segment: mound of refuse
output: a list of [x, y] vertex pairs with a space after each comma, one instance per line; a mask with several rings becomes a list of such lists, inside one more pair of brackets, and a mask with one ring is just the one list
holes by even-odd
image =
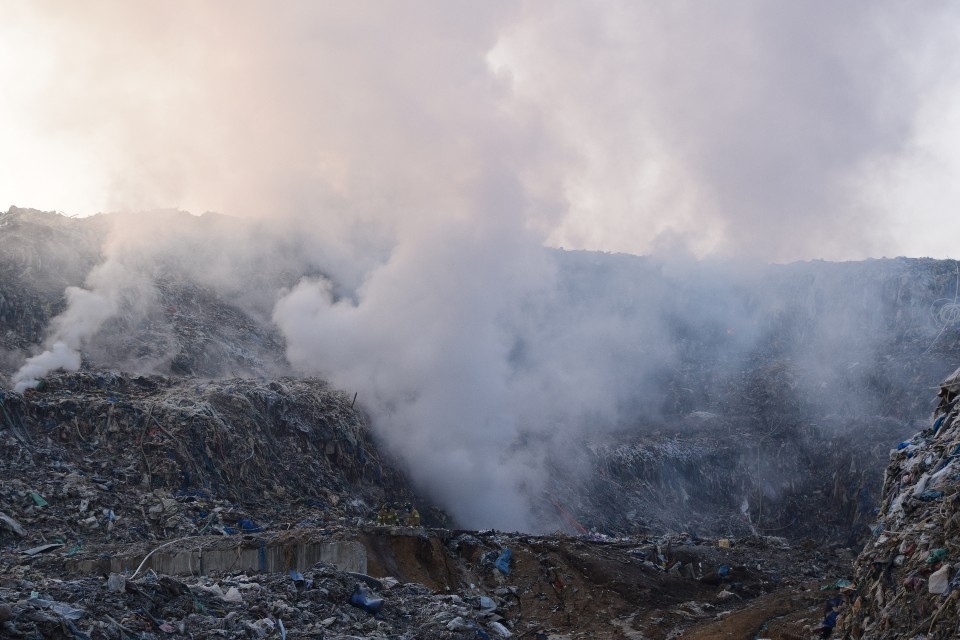
[[941, 383], [931, 426], [899, 444], [892, 450], [883, 485], [882, 502], [870, 539], [857, 560], [856, 585], [849, 590], [838, 623], [839, 628], [854, 638], [937, 640], [958, 637], [960, 633], [960, 405], [960, 373], [960, 368]]
[[678, 531], [724, 536], [779, 535], [798, 541], [806, 538], [825, 539], [856, 547], [873, 519], [889, 445], [908, 434], [910, 427], [892, 419], [849, 419], [812, 425], [799, 421], [783, 421], [778, 432], [770, 434], [762, 423], [712, 416], [706, 419], [692, 419], [675, 426], [673, 431], [655, 431], [641, 437], [627, 437], [586, 444], [592, 468], [588, 485], [582, 487], [558, 472], [554, 497], [585, 529], [634, 535]]
[[379, 451], [361, 414], [352, 407], [352, 399], [315, 379], [236, 380], [204, 381], [176, 378], [81, 372], [48, 376], [40, 388], [21, 394], [0, 390], [0, 509], [0, 541], [13, 536], [39, 544], [56, 540], [68, 547], [94, 540], [131, 541], [210, 532], [233, 533], [258, 529], [274, 521], [337, 521], [341, 518], [367, 518], [381, 502], [411, 500], [414, 496], [402, 474]]
[[[596, 400], [585, 400], [581, 415], [557, 415], [540, 425], [549, 407], [518, 418], [518, 431], [498, 445], [504, 458], [542, 462], [546, 481], [522, 486], [537, 531], [642, 535], [685, 530], [699, 535], [821, 537], [852, 544], [871, 522], [888, 442], [905, 438], [928, 413], [923, 391], [959, 358], [960, 266], [956, 261], [902, 258], [848, 263], [811, 262], [740, 269], [729, 265], [677, 264], [634, 256], [544, 250], [556, 278], [523, 304], [505, 371], [506, 385], [540, 367], [551, 372], [593, 365]], [[200, 492], [238, 505], [258, 496], [285, 505], [290, 495], [329, 508], [335, 496], [343, 517], [357, 517], [383, 500], [405, 501], [414, 493], [399, 476], [418, 471], [416, 459], [378, 448], [393, 433], [382, 418], [392, 409], [362, 379], [344, 395], [327, 388], [328, 401], [341, 408], [360, 394], [353, 420], [365, 409], [380, 440], [331, 440], [310, 393], [299, 393], [302, 384], [320, 389], [320, 381], [295, 381], [283, 334], [272, 318], [279, 295], [306, 280], [327, 281], [333, 300], [354, 301], [364, 272], [335, 274], [330, 257], [297, 239], [224, 216], [170, 211], [77, 218], [15, 207], [0, 215], [0, 388], [41, 387], [23, 396], [5, 391], [10, 431], [35, 440], [38, 450], [7, 449], [14, 459], [35, 460], [54, 471], [125, 479], [153, 496], [147, 510], [173, 498], [162, 492]], [[56, 357], [57, 338], [68, 339], [76, 375], [57, 373], [57, 362], [21, 376], [33, 358]], [[74, 520], [105, 522], [112, 507], [93, 504]], [[425, 396], [411, 378], [409, 393], [390, 402]], [[155, 520], [174, 527], [174, 516], [162, 508]], [[101, 449], [119, 457], [113, 464], [97, 458]], [[103, 305], [111, 312], [77, 317]], [[533, 374], [524, 389], [542, 388]]]

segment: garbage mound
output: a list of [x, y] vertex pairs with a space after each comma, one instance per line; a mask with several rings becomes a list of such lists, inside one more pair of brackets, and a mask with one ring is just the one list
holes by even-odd
[[935, 640], [958, 637], [960, 606], [960, 431], [960, 375], [959, 369], [941, 383], [938, 395], [939, 401], [930, 427], [901, 442], [892, 450], [883, 485], [882, 501], [878, 517], [872, 528], [873, 534], [856, 562], [856, 591], [849, 591], [844, 614], [839, 617], [838, 627], [851, 637], [865, 639], [914, 639]]
[[193, 379], [82, 372], [48, 376], [39, 388], [20, 394], [0, 389], [0, 511], [20, 524], [6, 529], [0, 521], [0, 543], [15, 535], [39, 544], [56, 540], [68, 547], [95, 539], [128, 541], [212, 532], [228, 534], [256, 530], [273, 522], [368, 517], [381, 502], [413, 499], [404, 476], [383, 456], [373, 440], [362, 415], [353, 408], [351, 398], [316, 379], [239, 380], [201, 381]]
[[[177, 255], [163, 254], [149, 257], [127, 256], [121, 270], [138, 270], [137, 277], [142, 277], [127, 297], [117, 301], [117, 311], [83, 343], [84, 364], [94, 368], [213, 377], [244, 375], [277, 375], [288, 373], [283, 340], [269, 320], [269, 309], [262, 309], [244, 297], [244, 292], [219, 288], [185, 269]], [[0, 212], [0, 376], [12, 374], [49, 336], [52, 321], [68, 307], [68, 288], [84, 286], [88, 277], [105, 262], [104, 252], [118, 226], [117, 216], [101, 215], [80, 219], [12, 206], [7, 212]], [[247, 272], [235, 275], [249, 287], [267, 279], [275, 289], [294, 284], [299, 274], [286, 273], [281, 265], [265, 266], [251, 256]], [[185, 229], [224, 224], [220, 221], [167, 212], [163, 218], [167, 226], [183, 225]], [[193, 247], [185, 240], [173, 248], [188, 253], [213, 253], [208, 246]]]
[[822, 420], [816, 426], [796, 419], [780, 419], [780, 428], [771, 434], [768, 423], [709, 415], [674, 424], [674, 431], [653, 431], [641, 437], [633, 436], [586, 444], [592, 468], [587, 486], [577, 483], [572, 475], [558, 473], [554, 495], [584, 528], [625, 535], [656, 534], [672, 530], [718, 536], [778, 535], [797, 541], [809, 537], [834, 541], [856, 548], [873, 519], [890, 443], [904, 437], [911, 427], [890, 418]]
[[321, 562], [306, 571], [255, 575], [239, 574], [183, 580], [153, 573], [139, 577], [112, 574], [108, 579], [93, 577], [62, 581], [7, 580], [0, 590], [0, 631], [5, 637], [84, 638], [162, 637], [171, 638], [221, 637], [233, 638], [325, 638], [329, 640], [410, 637], [435, 639], [488, 637], [485, 627], [505, 637], [510, 635], [495, 612], [507, 602], [499, 596], [468, 599], [455, 595], [436, 595], [422, 585], [368, 580], [378, 585], [383, 598], [357, 577]]
[[[615, 327], [621, 341], [586, 340], [583, 355], [557, 360], [551, 371], [609, 349], [613, 355], [609, 394], [595, 426], [588, 411], [555, 432], [534, 425], [503, 446], [517, 451], [530, 446], [551, 477], [524, 496], [540, 530], [632, 536], [685, 530], [699, 535], [820, 537], [852, 543], [868, 524], [885, 462], [884, 443], [906, 436], [929, 411], [922, 398], [925, 385], [947, 373], [960, 354], [958, 323], [960, 268], [956, 261], [902, 258], [848, 263], [813, 262], [766, 266], [747, 273], [707, 264], [673, 265], [646, 258], [590, 252], [546, 251], [557, 275], [548, 294], [529, 300], [529, 317], [571, 319], [540, 336], [519, 331], [510, 364], [521, 369], [553, 361], [556, 345], [581, 341], [583, 327]], [[383, 497], [408, 495], [407, 485], [388, 472], [376, 481], [377, 463], [390, 453], [314, 438], [309, 416], [292, 429], [270, 413], [282, 396], [257, 381], [291, 374], [282, 337], [270, 316], [279, 294], [306, 278], [328, 278], [333, 296], [349, 299], [352, 285], [327, 276], [323, 256], [311, 247], [222, 216], [165, 212], [76, 218], [13, 207], [0, 215], [0, 386], [9, 386], [25, 361], [51, 347], [75, 286], [116, 300], [110, 316], [74, 342], [81, 373], [49, 411], [30, 402], [49, 403], [62, 382], [56, 373], [36, 396], [24, 397], [32, 421], [56, 436], [48, 441], [81, 449], [99, 442], [105, 424], [119, 430], [103, 441], [127, 443], [124, 481], [155, 495], [147, 510], [172, 498], [162, 492], [207, 492], [234, 505], [263, 489], [284, 501], [275, 485], [327, 506], [333, 496], [349, 496], [355, 475], [369, 484], [358, 493], [370, 510]], [[138, 389], [138, 381], [158, 380], [175, 395], [115, 419], [112, 411], [126, 411], [123, 385]], [[211, 391], [192, 411], [189, 386], [240, 388], [242, 395], [225, 404]], [[125, 225], [157, 230], [153, 237], [139, 228], [133, 248], [119, 241]], [[112, 268], [111, 287], [96, 287], [104, 268]], [[229, 382], [198, 382], [189, 376], [233, 379]], [[321, 482], [291, 479], [315, 473]], [[174, 523], [162, 508], [155, 520]], [[219, 251], [219, 242], [243, 249]], [[78, 383], [84, 377], [115, 382]], [[120, 400], [104, 406], [104, 394]]]

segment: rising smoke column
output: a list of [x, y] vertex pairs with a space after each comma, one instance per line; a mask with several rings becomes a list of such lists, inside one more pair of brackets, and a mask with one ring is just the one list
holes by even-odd
[[131, 237], [128, 219], [115, 220], [103, 247], [104, 261], [92, 269], [85, 279], [83, 287], [68, 287], [65, 292], [66, 309], [52, 320], [44, 346], [44, 351], [27, 359], [12, 379], [17, 391], [36, 387], [40, 379], [49, 372], [59, 369], [76, 372], [81, 366], [81, 350], [91, 342], [107, 322], [121, 313], [140, 318], [154, 304], [157, 294], [153, 279], [156, 262], [142, 252], [144, 240], [132, 241], [136, 238], [156, 240], [156, 236], [140, 236], [138, 223], [138, 232]]
[[550, 268], [538, 237], [524, 229], [514, 209], [519, 203], [501, 194], [510, 192], [509, 178], [501, 177], [505, 182], [487, 186], [484, 214], [453, 219], [437, 214], [429, 224], [405, 229], [388, 261], [370, 273], [351, 298], [335, 298], [329, 281], [312, 279], [304, 280], [277, 303], [274, 319], [287, 338], [289, 361], [301, 371], [322, 373], [344, 389], [358, 391], [362, 405], [371, 412], [379, 435], [405, 463], [414, 481], [432, 495], [466, 526], [531, 529], [529, 498], [543, 489], [545, 477], [533, 451], [517, 447], [522, 434], [523, 402], [540, 407], [539, 399], [519, 397], [510, 380], [514, 374], [510, 359], [515, 337], [511, 323], [523, 301], [550, 280]]

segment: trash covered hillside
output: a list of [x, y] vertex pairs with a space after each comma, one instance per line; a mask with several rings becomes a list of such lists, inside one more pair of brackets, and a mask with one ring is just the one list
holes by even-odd
[[957, 534], [960, 523], [957, 459], [960, 454], [960, 412], [957, 407], [960, 396], [960, 369], [941, 383], [931, 426], [903, 440], [892, 449], [882, 489], [882, 503], [868, 541], [857, 561], [856, 588], [848, 593], [839, 621], [839, 628], [857, 638], [923, 638], [928, 640], [954, 638], [960, 634], [958, 599], [960, 594], [960, 551]]
[[[852, 540], [863, 531], [877, 503], [886, 443], [912, 434], [933, 408], [926, 399], [930, 381], [944, 377], [960, 354], [957, 326], [960, 270], [954, 261], [896, 259], [846, 263], [798, 263], [745, 272], [686, 268], [631, 256], [559, 251], [549, 254], [556, 265], [556, 293], [530, 302], [529, 316], [572, 316], [571, 326], [621, 326], [627, 352], [608, 361], [628, 383], [614, 395], [616, 421], [596, 428], [588, 421], [562, 433], [531, 437], [531, 442], [549, 444], [542, 455], [549, 477], [540, 493], [528, 496], [539, 529], [635, 534], [685, 529], [721, 535], [770, 534]], [[94, 299], [91, 305], [113, 305], [114, 313], [83, 330], [81, 369], [103, 380], [103, 395], [124, 398], [123, 380], [156, 374], [169, 377], [172, 391], [185, 392], [179, 379], [270, 378], [295, 375], [285, 358], [283, 339], [270, 319], [273, 292], [294, 285], [309, 267], [294, 260], [295, 246], [246, 244], [241, 263], [220, 263], [207, 238], [229, 238], [238, 234], [224, 216], [155, 212], [145, 219], [158, 228], [183, 228], [166, 252], [153, 255], [148, 244], [121, 255], [122, 278], [103, 271], [115, 262], [124, 229], [122, 215], [77, 219], [15, 207], [0, 215], [0, 370], [11, 389], [15, 372], [25, 359], [40, 352], [48, 334], [69, 319], [60, 316], [85, 285], [96, 293], [97, 278], [113, 277], [112, 299]], [[521, 337], [511, 357], [520, 372], [545, 356], [543, 350]], [[196, 474], [196, 453], [183, 443], [170, 473]], [[259, 449], [261, 434], [233, 434], [232, 455]], [[366, 389], [344, 389], [361, 416], [368, 398]], [[242, 469], [221, 470], [221, 488], [256, 465], [254, 457]], [[121, 418], [125, 425], [143, 422], [143, 408]], [[204, 269], [187, 270], [189, 257], [205, 255]], [[308, 422], [313, 406], [296, 407]], [[529, 445], [516, 441], [506, 451], [518, 451]], [[224, 264], [237, 272], [223, 279]]]
[[[936, 401], [930, 389], [960, 362], [960, 269], [955, 261], [894, 259], [847, 263], [798, 263], [745, 271], [587, 252], [547, 251], [555, 287], [524, 302], [524, 315], [545, 322], [541, 333], [518, 333], [509, 358], [518, 380], [554, 350], [564, 355], [553, 366], [600, 362], [615, 367], [606, 405], [556, 419], [555, 432], [531, 426], [499, 451], [504, 466], [512, 456], [535, 461], [547, 476], [527, 492], [532, 530], [510, 532], [463, 526], [441, 487], [416, 481], [417, 464], [369, 410], [376, 388], [339, 388], [322, 378], [297, 374], [271, 310], [279, 295], [307, 277], [326, 281], [335, 300], [349, 300], [356, 290], [317, 263], [304, 263], [288, 238], [255, 244], [221, 216], [155, 212], [152, 224], [186, 229], [160, 252], [145, 244], [122, 250], [123, 218], [103, 216], [81, 219], [11, 207], [0, 224], [0, 637], [127, 638], [634, 638], [819, 637], [839, 627], [858, 637], [949, 638], [956, 628], [950, 509], [957, 374], [944, 381]], [[235, 233], [243, 262], [223, 260], [208, 238]], [[469, 487], [479, 502], [491, 488], [479, 482]], [[185, 268], [200, 253], [203, 269]], [[620, 331], [611, 342], [599, 329]]]

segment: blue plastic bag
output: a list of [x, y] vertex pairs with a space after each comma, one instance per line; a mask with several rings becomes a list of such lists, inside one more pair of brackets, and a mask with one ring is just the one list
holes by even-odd
[[244, 531], [249, 532], [262, 532], [263, 528], [256, 523], [250, 519], [241, 519], [237, 521], [237, 525]]
[[510, 571], [510, 564], [512, 556], [512, 550], [506, 547], [501, 553], [495, 562], [495, 565], [498, 570], [505, 575], [509, 575]]
[[376, 614], [381, 610], [383, 603], [383, 599], [375, 597], [365, 585], [358, 583], [355, 588], [350, 598], [350, 604], [363, 609], [372, 614]]

